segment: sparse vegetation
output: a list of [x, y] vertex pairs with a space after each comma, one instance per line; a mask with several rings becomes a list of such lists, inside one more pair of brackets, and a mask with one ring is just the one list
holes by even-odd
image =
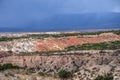
[[101, 76], [99, 75], [93, 80], [113, 80], [113, 75], [111, 74], [106, 74]]
[[60, 52], [65, 52], [65, 50], [53, 50], [49, 51], [42, 51], [30, 52], [20, 52], [20, 55], [24, 55], [29, 54], [27, 55], [31, 54], [35, 54], [44, 55], [52, 55], [50, 54], [57, 52], [55, 53]]
[[[53, 55], [53, 53], [58, 53], [59, 51], [59, 53], [62, 52], [72, 51], [81, 50], [108, 50], [106, 49], [111, 50], [113, 50], [120, 49], [120, 41], [114, 41], [110, 42], [106, 42], [96, 43], [91, 44], [93, 43], [89, 44], [90, 43], [81, 45], [67, 47], [66, 49], [62, 50], [55, 50], [47, 51], [43, 51], [29, 52], [20, 52], [20, 55], [24, 55], [29, 54], [27, 55], [32, 54], [46, 55]], [[57, 55], [58, 54], [56, 54], [56, 55]]]
[[25, 36], [21, 36], [23, 37], [2, 37], [1, 36], [0, 41], [12, 41], [12, 40], [24, 38], [29, 38]]
[[82, 32], [68, 33], [54, 34], [32, 34], [28, 36], [14, 37], [2, 37], [1, 36], [0, 41], [11, 41], [15, 39], [29, 38], [41, 38], [42, 39], [43, 38], [52, 37], [56, 38], [61, 37], [76, 36], [85, 35], [98, 35], [102, 33], [106, 33], [111, 32], [115, 34], [119, 34], [118, 35], [120, 34], [120, 30], [113, 30], [109, 31], [104, 31], [90, 32]]
[[58, 75], [61, 79], [65, 80], [63, 79], [71, 78], [72, 77], [72, 73], [70, 71], [62, 70], [59, 72], [58, 71]]
[[106, 33], [111, 32], [115, 34], [120, 34], [120, 30], [113, 30], [109, 31], [104, 31], [90, 32], [78, 32], [72, 33], [68, 33], [54, 34], [33, 34], [28, 37], [36, 38], [40, 38], [53, 37], [57, 38], [60, 37], [64, 37], [73, 36], [86, 35], [98, 35], [102, 33]]
[[89, 43], [81, 45], [73, 46], [71, 46], [67, 48], [66, 47], [67, 51], [76, 50], [101, 50], [110, 49], [111, 50], [120, 49], [120, 41], [114, 41], [110, 42], [105, 42], [97, 43], [89, 44]]
[[9, 53], [13, 53], [13, 51], [9, 50], [10, 51], [6, 51]]
[[19, 67], [18, 66], [14, 66], [11, 64], [5, 64], [1, 66], [0, 67], [0, 71], [2, 71], [10, 69], [19, 69]]

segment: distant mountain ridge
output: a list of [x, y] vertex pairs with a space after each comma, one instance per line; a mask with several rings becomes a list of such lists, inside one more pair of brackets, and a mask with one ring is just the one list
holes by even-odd
[[120, 13], [83, 13], [79, 14], [59, 14], [49, 17], [42, 21], [33, 21], [28, 24], [26, 25], [28, 26], [16, 26], [15, 28], [11, 28], [5, 27], [7, 28], [3, 27], [0, 27], [0, 32], [6, 31], [7, 32], [24, 31], [22, 32], [27, 31], [34, 31], [32, 32], [37, 31], [59, 31], [74, 30], [84, 30], [88, 29], [86, 30], [93, 29], [107, 29], [116, 28], [120, 28]]

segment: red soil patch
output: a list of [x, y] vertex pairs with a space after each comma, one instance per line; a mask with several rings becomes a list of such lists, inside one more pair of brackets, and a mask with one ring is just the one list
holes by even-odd
[[48, 38], [41, 40], [43, 39], [38, 39], [36, 40], [36, 44], [35, 48], [37, 51], [41, 51], [56, 50], [61, 50], [65, 49], [65, 48], [70, 46], [81, 45], [87, 43], [97, 43], [101, 42], [110, 41], [120, 40], [120, 35], [118, 35], [110, 33], [102, 33], [102, 34], [95, 36], [90, 37], [88, 36], [81, 37], [77, 36], [64, 37], [58, 38]]

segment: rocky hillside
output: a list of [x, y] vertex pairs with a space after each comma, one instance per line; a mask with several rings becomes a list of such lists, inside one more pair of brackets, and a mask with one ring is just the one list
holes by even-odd
[[[46, 35], [42, 34], [30, 34], [32, 33], [26, 34], [20, 34], [22, 35], [17, 34], [8, 36], [8, 34], [6, 38], [6, 34], [1, 35], [0, 40], [0, 80], [60, 80], [59, 72], [63, 70], [70, 72], [72, 76], [69, 80], [93, 80], [99, 75], [103, 75], [109, 73], [113, 74], [113, 76], [114, 80], [120, 80], [120, 35], [117, 33], [108, 32], [106, 33], [101, 33], [97, 34], [93, 33], [88, 34], [84, 33], [85, 34], [74, 33], [70, 33], [60, 34], [62, 33], [51, 34], [47, 33]], [[20, 37], [16, 37], [16, 36], [20, 35], [18, 36]]]
[[[29, 69], [29, 71], [26, 75], [30, 73], [35, 73], [40, 76], [36, 76], [36, 78], [41, 76], [39, 75], [44, 73], [48, 75], [57, 76], [58, 72], [61, 70], [65, 70], [70, 71], [72, 72], [74, 76], [74, 80], [93, 80], [96, 76], [105, 74], [106, 73], [112, 73], [116, 79], [114, 80], [120, 80], [120, 50], [88, 50], [86, 51], [74, 51], [68, 52], [54, 53], [51, 55], [26, 55], [22, 56], [18, 55], [8, 55], [1, 58], [0, 59], [0, 65], [10, 63], [14, 65], [20, 66], [20, 67]], [[12, 78], [16, 78], [17, 77], [12, 77]], [[15, 76], [14, 74], [16, 73], [13, 73], [14, 76]], [[31, 80], [33, 80], [32, 78]], [[38, 78], [37, 80], [39, 80]]]
[[12, 41], [4, 41], [0, 42], [0, 51], [6, 51], [19, 52], [17, 53], [22, 52], [28, 52], [43, 51], [58, 50], [63, 50], [68, 47], [70, 46], [81, 45], [87, 43], [95, 43], [104, 42], [113, 41], [120, 40], [120, 35], [115, 34], [111, 33], [101, 33], [103, 34], [95, 35], [83, 35], [75, 36], [61, 37], [55, 38], [51, 37], [39, 39], [31, 38], [20, 39], [16, 39]]

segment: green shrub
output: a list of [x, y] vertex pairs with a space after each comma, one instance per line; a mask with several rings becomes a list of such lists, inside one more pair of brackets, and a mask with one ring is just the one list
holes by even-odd
[[72, 77], [72, 73], [70, 71], [62, 70], [58, 73], [58, 76], [62, 79], [71, 78]]
[[17, 39], [25, 38], [29, 38], [30, 37], [23, 36], [21, 37], [0, 37], [0, 41], [11, 41]]
[[31, 38], [38, 38], [39, 39], [40, 38], [41, 39], [49, 37], [55, 37], [53, 38], [64, 37], [73, 36], [86, 35], [98, 35], [102, 33], [106, 33], [111, 32], [115, 34], [119, 34], [118, 35], [120, 34], [120, 30], [112, 30], [110, 31], [103, 31], [89, 32], [82, 32], [68, 33], [54, 34], [31, 34], [27, 36], [15, 37], [0, 37], [0, 41], [11, 41], [17, 39]]
[[95, 78], [94, 80], [113, 80], [113, 75], [111, 74], [106, 74], [102, 76], [100, 76], [100, 75]]
[[13, 53], [10, 49], [8, 52], [9, 53]]
[[9, 69], [19, 69], [19, 67], [18, 66], [14, 66], [11, 64], [5, 64], [1, 66], [0, 67], [0, 71], [3, 71]]
[[112, 42], [108, 42], [94, 43], [89, 44], [91, 43], [89, 43], [81, 45], [73, 46], [67, 47], [66, 49], [67, 51], [76, 50], [101, 50], [110, 49], [111, 50], [120, 49], [120, 41], [110, 41]]

